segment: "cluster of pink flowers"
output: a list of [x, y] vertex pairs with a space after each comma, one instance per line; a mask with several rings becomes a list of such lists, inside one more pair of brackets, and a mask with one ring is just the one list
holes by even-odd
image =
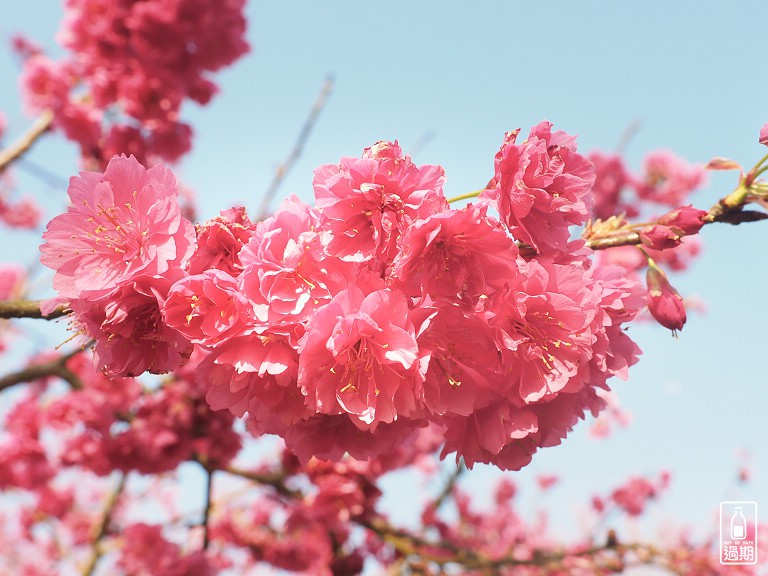
[[336, 460], [346, 453], [364, 459], [383, 453], [426, 426], [440, 429], [445, 439], [443, 454], [454, 452], [469, 465], [486, 461], [511, 470], [525, 466], [538, 448], [559, 443], [585, 411], [597, 412], [605, 405], [597, 392], [611, 375], [626, 376], [639, 351], [622, 329], [645, 303], [641, 289], [617, 267], [593, 266], [581, 241], [569, 239], [571, 226], [585, 224], [594, 174], [591, 163], [577, 152], [574, 139], [543, 121], [521, 145], [510, 132], [496, 157], [495, 174], [476, 204], [451, 209], [443, 193], [443, 168], [415, 165], [395, 143], [379, 142], [357, 157], [316, 169], [314, 208], [291, 196], [269, 219], [253, 224], [243, 210], [233, 209], [194, 229], [180, 214], [173, 175], [159, 165], [146, 171], [134, 158], [113, 157], [104, 174], [84, 173], [70, 181], [71, 208], [49, 222], [41, 262], [56, 270], [54, 285], [73, 310], [77, 328], [96, 340], [96, 365], [114, 377], [167, 372], [182, 366], [197, 349], [193, 366], [210, 407], [247, 415], [251, 432], [279, 434], [304, 462], [312, 456]]
[[588, 158], [595, 165], [596, 175], [591, 212], [593, 218], [607, 219], [613, 216], [625, 215], [631, 219], [648, 212], [647, 208], [655, 204], [669, 208], [676, 208], [685, 203], [691, 194], [705, 183], [706, 171], [704, 166], [689, 163], [667, 150], [658, 150], [650, 153], [644, 158], [642, 175], [635, 174], [628, 168], [620, 155], [596, 151], [589, 154]]
[[17, 51], [25, 61], [21, 80], [26, 106], [32, 113], [51, 108], [55, 115], [54, 124], [81, 147], [82, 156], [103, 166], [115, 153], [129, 152], [141, 159], [156, 158], [173, 161], [189, 150], [192, 128], [178, 118], [181, 104], [188, 99], [205, 105], [217, 90], [207, 74], [230, 64], [249, 50], [244, 38], [246, 24], [242, 14], [244, 0], [123, 0], [105, 3], [98, 0], [66, 0], [65, 19], [58, 39], [72, 56], [55, 62], [28, 41], [17, 41]]

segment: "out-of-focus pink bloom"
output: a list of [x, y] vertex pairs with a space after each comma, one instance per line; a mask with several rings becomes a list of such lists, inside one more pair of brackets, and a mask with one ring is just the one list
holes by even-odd
[[527, 243], [540, 252], [555, 250], [564, 252], [570, 235], [568, 226], [584, 224], [589, 216], [586, 201], [595, 179], [595, 169], [591, 162], [577, 152], [575, 138], [561, 131], [552, 132], [552, 123], [543, 122], [532, 129], [527, 140], [521, 144], [515, 143], [520, 129], [506, 134], [504, 142], [495, 159], [495, 175], [480, 196], [481, 202], [485, 202], [497, 209], [503, 222], [517, 240]]
[[42, 210], [33, 198], [25, 197], [17, 202], [10, 204], [0, 198], [0, 220], [10, 226], [15, 228], [30, 229], [36, 228], [39, 224], [42, 216]]
[[41, 53], [42, 49], [38, 44], [22, 35], [23, 34], [13, 34], [11, 38], [11, 48], [22, 60], [26, 60], [31, 57]]
[[49, 222], [41, 246], [41, 262], [56, 271], [52, 285], [61, 295], [74, 299], [87, 297], [91, 299], [103, 296], [140, 274], [150, 276], [164, 274], [174, 267], [183, 265], [193, 250], [194, 230], [191, 224], [181, 216], [177, 199], [176, 181], [171, 171], [159, 165], [147, 170], [133, 157], [120, 156], [112, 158], [104, 173], [84, 172], [70, 180], [68, 192], [72, 203], [65, 214], [58, 215]]
[[549, 474], [542, 474], [536, 477], [537, 483], [540, 489], [543, 491], [549, 490], [552, 487], [559, 481], [559, 477], [557, 475]]
[[[95, 363], [112, 376], [137, 376], [146, 371], [158, 374], [169, 372], [186, 362], [192, 351], [192, 344], [180, 333], [166, 324], [162, 315], [162, 307], [174, 279], [169, 272], [164, 276], [137, 276], [123, 283], [110, 294], [97, 300], [77, 299], [71, 301], [70, 305], [77, 319], [89, 336], [96, 339], [95, 352]], [[177, 278], [182, 274], [174, 268]]]
[[641, 199], [672, 206], [680, 206], [686, 201], [689, 195], [704, 184], [706, 177], [706, 171], [703, 166], [690, 164], [667, 150], [660, 150], [648, 154], [644, 161], [645, 176], [635, 184], [638, 195]]
[[197, 551], [184, 556], [179, 545], [168, 541], [163, 535], [162, 527], [158, 525], [150, 525], [142, 523], [126, 526], [121, 532], [123, 542], [118, 561], [118, 566], [128, 574], [151, 574], [155, 576], [213, 576], [217, 573], [209, 563], [204, 552]]
[[760, 145], [761, 144], [763, 144], [768, 146], [768, 123], [767, 123], [762, 126], [762, 127], [760, 131], [759, 138]]
[[0, 300], [15, 300], [20, 299], [25, 289], [27, 274], [26, 270], [22, 265], [11, 263], [0, 263]]
[[661, 474], [657, 483], [654, 483], [647, 479], [642, 477], [634, 477], [629, 479], [625, 484], [613, 491], [611, 495], [611, 500], [620, 508], [631, 516], [638, 516], [642, 514], [648, 502], [658, 496], [659, 491], [665, 489], [669, 483], [669, 474], [665, 472]]
[[245, 23], [242, 13], [243, 0], [229, 0], [213, 3], [209, 0], [194, 0], [183, 2], [152, 1], [104, 6], [96, 0], [68, 0], [66, 4], [65, 21], [59, 37], [62, 44], [75, 53], [80, 75], [89, 84], [97, 106], [104, 108], [120, 102], [128, 114], [138, 119], [174, 120], [182, 99], [188, 97], [205, 104], [216, 88], [204, 75], [232, 62], [249, 49], [244, 39]]
[[375, 258], [386, 265], [394, 259], [400, 238], [415, 220], [446, 210], [448, 206], [442, 192], [444, 173], [440, 166], [416, 166], [408, 156], [404, 156], [397, 142], [380, 142], [365, 150], [361, 159], [345, 157], [336, 165], [324, 165], [316, 169], [313, 183], [316, 199], [316, 205], [322, 224], [329, 232], [326, 248], [329, 254], [347, 261], [361, 262]]
[[635, 206], [622, 201], [622, 193], [631, 181], [631, 176], [625, 166], [621, 156], [596, 151], [589, 154], [588, 159], [595, 165], [595, 182], [591, 192], [592, 199], [591, 212], [593, 218], [606, 219], [612, 216], [617, 216], [623, 213], [630, 219], [638, 214]]
[[48, 108], [59, 109], [67, 103], [70, 88], [74, 81], [66, 64], [55, 62], [43, 54], [38, 54], [25, 61], [24, 66], [19, 78], [23, 100], [26, 110], [30, 114], [36, 114]]
[[682, 297], [670, 284], [665, 273], [651, 260], [648, 267], [646, 278], [648, 293], [648, 304], [650, 312], [659, 323], [674, 332], [682, 329], [686, 321], [686, 312]]

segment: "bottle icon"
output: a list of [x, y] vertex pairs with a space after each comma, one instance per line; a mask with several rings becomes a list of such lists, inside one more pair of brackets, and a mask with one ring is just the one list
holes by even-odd
[[738, 540], [745, 539], [747, 536], [747, 522], [741, 507], [735, 507], [733, 517], [732, 515], [730, 526], [730, 533], [731, 539]]

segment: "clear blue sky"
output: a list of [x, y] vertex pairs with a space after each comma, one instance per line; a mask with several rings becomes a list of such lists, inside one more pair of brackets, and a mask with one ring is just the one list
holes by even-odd
[[[415, 156], [416, 162], [442, 164], [448, 173], [447, 195], [455, 195], [482, 187], [492, 173], [493, 156], [506, 130], [529, 127], [544, 118], [579, 137], [580, 150], [613, 149], [633, 121], [641, 126], [627, 149], [628, 162], [636, 168], [647, 151], [667, 147], [689, 160], [703, 163], [715, 156], [727, 156], [749, 165], [765, 152], [757, 143], [758, 128], [768, 120], [765, 62], [765, 27], [768, 5], [761, 1], [720, 3], [651, 1], [641, 2], [429, 2], [251, 2], [248, 7], [252, 54], [217, 77], [222, 92], [209, 107], [184, 109], [197, 131], [194, 150], [177, 171], [199, 194], [203, 218], [240, 201], [254, 211], [278, 164], [286, 157], [327, 73], [335, 74], [336, 88], [298, 164], [283, 184], [282, 194], [295, 193], [309, 202], [313, 167], [360, 151], [380, 139], [398, 139], [405, 150], [412, 150], [428, 133], [433, 137]], [[561, 473], [564, 481], [551, 492], [547, 503], [563, 532], [576, 525], [577, 506], [584, 506], [594, 492], [605, 492], [630, 474], [672, 471], [672, 487], [658, 509], [657, 525], [669, 518], [716, 531], [712, 515], [722, 499], [756, 499], [765, 520], [768, 508], [768, 451], [765, 447], [768, 406], [765, 324], [768, 320], [767, 222], [735, 228], [717, 224], [703, 230], [704, 253], [690, 272], [671, 279], [683, 295], [699, 295], [710, 307], [706, 316], [693, 314], [678, 341], [658, 326], [635, 326], [630, 332], [646, 352], [627, 383], [615, 382], [622, 405], [634, 413], [634, 424], [603, 443], [589, 439], [583, 424], [563, 446], [542, 451], [527, 470], [514, 475], [525, 487], [537, 473]], [[20, 29], [55, 53], [52, 37], [61, 11], [55, 0], [32, 0], [6, 5], [0, 27], [2, 37]], [[21, 114], [13, 76], [16, 66], [5, 52], [0, 55], [0, 106], [9, 121], [9, 138], [21, 131], [29, 121]], [[76, 171], [75, 152], [56, 137], [34, 149], [31, 159], [65, 178]], [[65, 192], [20, 174], [21, 186], [45, 202], [51, 216], [63, 208]], [[706, 209], [735, 184], [734, 174], [717, 174], [693, 201]], [[736, 448], [748, 448], [756, 474], [751, 486], [736, 488]], [[480, 467], [467, 480], [481, 490], [493, 473]], [[392, 506], [407, 507], [399, 480], [388, 498]], [[0, 248], [11, 259], [20, 252], [15, 242], [12, 249]]]

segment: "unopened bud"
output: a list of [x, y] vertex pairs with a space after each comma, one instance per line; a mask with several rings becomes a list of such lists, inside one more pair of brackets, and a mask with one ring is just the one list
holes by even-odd
[[651, 225], [640, 229], [638, 234], [643, 245], [658, 250], [662, 250], [676, 247], [681, 243], [682, 231], [674, 227], [659, 225]]
[[767, 145], [768, 147], [768, 123], [764, 124], [760, 131], [759, 142], [760, 144]]
[[710, 218], [708, 212], [693, 207], [689, 205], [680, 207], [664, 215], [658, 219], [658, 223], [662, 225], [678, 228], [682, 233], [682, 235], [690, 235], [698, 233], [701, 228]]
[[646, 275], [649, 300], [649, 309], [654, 318], [663, 326], [673, 331], [681, 330], [685, 323], [687, 318], [684, 304], [681, 296], [670, 284], [664, 272], [651, 260]]

